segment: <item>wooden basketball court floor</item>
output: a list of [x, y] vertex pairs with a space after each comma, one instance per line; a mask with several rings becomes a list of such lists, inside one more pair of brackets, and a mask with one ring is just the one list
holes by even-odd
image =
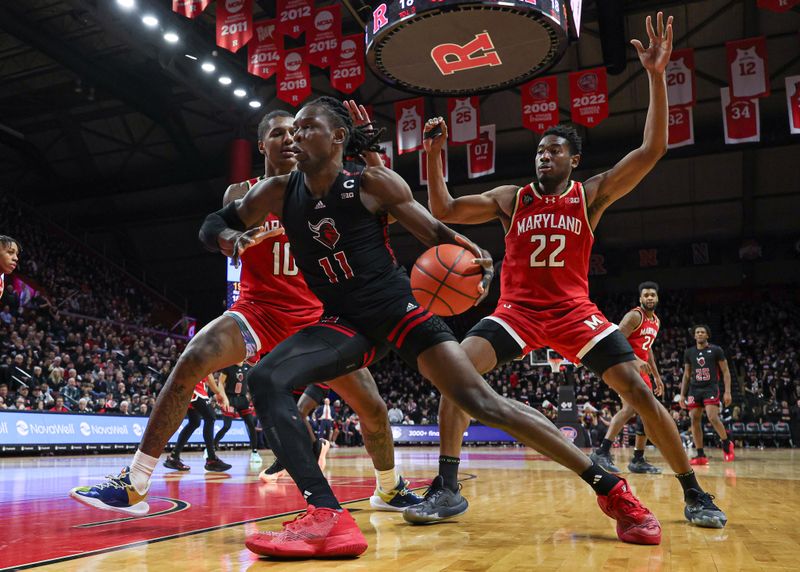
[[[130, 519], [116, 513], [87, 508], [66, 496], [72, 486], [93, 483], [129, 462], [127, 456], [8, 458], [0, 461], [0, 570], [29, 569], [83, 571], [282, 571], [331, 570], [430, 571], [595, 570], [666, 571], [799, 570], [800, 566], [800, 450], [738, 450], [736, 463], [722, 463], [720, 451], [712, 451], [712, 465], [697, 468], [701, 480], [730, 518], [724, 530], [698, 529], [684, 522], [679, 483], [670, 475], [626, 475], [639, 497], [662, 520], [663, 542], [655, 548], [618, 543], [612, 521], [600, 512], [590, 488], [566, 470], [526, 448], [468, 448], [462, 462], [463, 492], [470, 502], [470, 510], [456, 521], [423, 527], [408, 526], [399, 514], [372, 511], [367, 500], [374, 487], [371, 464], [362, 449], [332, 449], [326, 471], [339, 497], [353, 513], [371, 546], [363, 556], [356, 560], [280, 561], [260, 559], [243, 548], [244, 535], [257, 530], [276, 529], [304, 505], [291, 480], [269, 485], [260, 483], [244, 452], [227, 452], [220, 455], [235, 466], [228, 474], [203, 473], [200, 453], [184, 456], [193, 471], [181, 475], [157, 469], [152, 489], [151, 516]], [[423, 486], [437, 469], [436, 448], [397, 448], [398, 465], [415, 486]], [[625, 467], [630, 449], [614, 450], [619, 465]], [[647, 451], [650, 461], [665, 467], [657, 452]], [[273, 459], [269, 452], [262, 453], [266, 465]]]

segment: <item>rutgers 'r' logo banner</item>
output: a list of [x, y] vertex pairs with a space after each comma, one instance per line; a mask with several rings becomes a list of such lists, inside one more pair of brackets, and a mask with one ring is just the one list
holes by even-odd
[[487, 31], [476, 35], [474, 39], [464, 45], [449, 43], [437, 45], [431, 51], [431, 57], [442, 75], [450, 75], [456, 72], [487, 66], [495, 66], [502, 65], [502, 61], [496, 51], [491, 38]]

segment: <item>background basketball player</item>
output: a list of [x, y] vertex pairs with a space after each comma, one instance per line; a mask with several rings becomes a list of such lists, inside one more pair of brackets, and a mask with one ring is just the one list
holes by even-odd
[[12, 273], [16, 268], [21, 250], [21, 248], [18, 241], [10, 236], [0, 235], [0, 296], [1, 298], [5, 287], [5, 275]]
[[[643, 282], [639, 287], [639, 305], [628, 312], [619, 324], [620, 331], [628, 340], [639, 362], [642, 379], [660, 397], [663, 393], [663, 384], [654, 355], [653, 345], [660, 329], [660, 321], [654, 312], [659, 300], [658, 284], [654, 282]], [[625, 425], [636, 413], [632, 406], [623, 400], [622, 407], [613, 417], [600, 447], [592, 453], [591, 458], [607, 470], [616, 473], [620, 470], [614, 465], [610, 451], [614, 440]], [[659, 474], [661, 470], [647, 462], [644, 457], [644, 451], [647, 441], [641, 417], [637, 416], [634, 455], [628, 466], [629, 471], [635, 473], [648, 473]], [[651, 373], [655, 383], [655, 389], [651, 380]]]
[[698, 455], [690, 461], [692, 465], [707, 465], [709, 461], [704, 452], [703, 441], [702, 414], [704, 410], [722, 442], [723, 456], [725, 462], [734, 461], [734, 444], [728, 437], [727, 432], [720, 418], [719, 378], [722, 373], [724, 387], [723, 402], [726, 407], [732, 403], [731, 388], [731, 376], [724, 352], [720, 347], [709, 343], [711, 331], [708, 325], [700, 324], [693, 328], [695, 346], [686, 349], [684, 356], [684, 371], [682, 379], [680, 398], [680, 406], [689, 409], [691, 420], [692, 434]]

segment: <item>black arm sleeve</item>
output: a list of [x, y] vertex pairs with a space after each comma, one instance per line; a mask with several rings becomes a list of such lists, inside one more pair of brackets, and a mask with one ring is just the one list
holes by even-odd
[[238, 215], [235, 200], [223, 208], [207, 216], [202, 225], [199, 232], [199, 240], [202, 242], [206, 249], [212, 252], [219, 252], [220, 250], [217, 239], [220, 233], [229, 228], [239, 231], [243, 231], [247, 230], [245, 225]]

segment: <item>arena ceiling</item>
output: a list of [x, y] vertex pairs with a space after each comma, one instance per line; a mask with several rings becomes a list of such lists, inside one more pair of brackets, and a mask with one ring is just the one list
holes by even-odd
[[[226, 179], [229, 143], [235, 136], [255, 137], [255, 126], [263, 112], [286, 105], [275, 100], [275, 79], [264, 81], [246, 75], [245, 49], [234, 55], [219, 49], [217, 63], [245, 80], [266, 105], [254, 111], [199, 70], [198, 62], [184, 57], [188, 53], [203, 57], [214, 52], [214, 4], [193, 21], [171, 13], [168, 0], [136, 0], [140, 9], [146, 7], [177, 30], [182, 40], [172, 48], [142, 26], [140, 19], [123, 13], [113, 0], [32, 0], [0, 3], [0, 191], [9, 192], [92, 240], [103, 242], [114, 255], [137, 263], [182, 291], [181, 283], [164, 275], [177, 264], [194, 265], [207, 259], [198, 247], [178, 246], [188, 251], [181, 259], [153, 257], [154, 237], [166, 232], [179, 244], [193, 244], [196, 229], [204, 214], [217, 207]], [[629, 0], [622, 1], [626, 37], [644, 37], [644, 17], [660, 8], [675, 17], [675, 46], [696, 48], [698, 101], [694, 117], [697, 145], [671, 154], [675, 158], [733, 151], [723, 144], [719, 88], [726, 85], [724, 42], [757, 34], [767, 36], [773, 93], [783, 93], [783, 76], [800, 73], [800, 9], [781, 15], [758, 10], [754, 0], [669, 1]], [[628, 49], [625, 71], [609, 78], [611, 116], [598, 127], [583, 131], [587, 151], [583, 167], [589, 171], [611, 164], [640, 140], [647, 106], [647, 84], [633, 49]], [[534, 134], [520, 126], [518, 89], [481, 97], [482, 123], [496, 123], [498, 135], [497, 180], [529, 177]], [[562, 61], [550, 72], [560, 76], [560, 90], [565, 91], [568, 71], [603, 64], [596, 3], [585, 1], [581, 40], [569, 47]], [[374, 105], [376, 121], [394, 131], [393, 102], [412, 96], [387, 86], [369, 73], [365, 84], [355, 93], [357, 100]], [[786, 105], [781, 96], [762, 101], [762, 148], [792, 144], [786, 125]], [[367, 1], [343, 1], [343, 33], [359, 33], [370, 11]], [[467, 186], [464, 150], [451, 152], [452, 186]], [[417, 155], [413, 153], [397, 159], [397, 168], [417, 191]], [[325, 70], [312, 69], [313, 95], [335, 95]], [[426, 113], [445, 115], [446, 98], [427, 98]], [[274, 14], [273, 1], [255, 0], [255, 19]], [[562, 107], [562, 120], [569, 119], [569, 109]]]

